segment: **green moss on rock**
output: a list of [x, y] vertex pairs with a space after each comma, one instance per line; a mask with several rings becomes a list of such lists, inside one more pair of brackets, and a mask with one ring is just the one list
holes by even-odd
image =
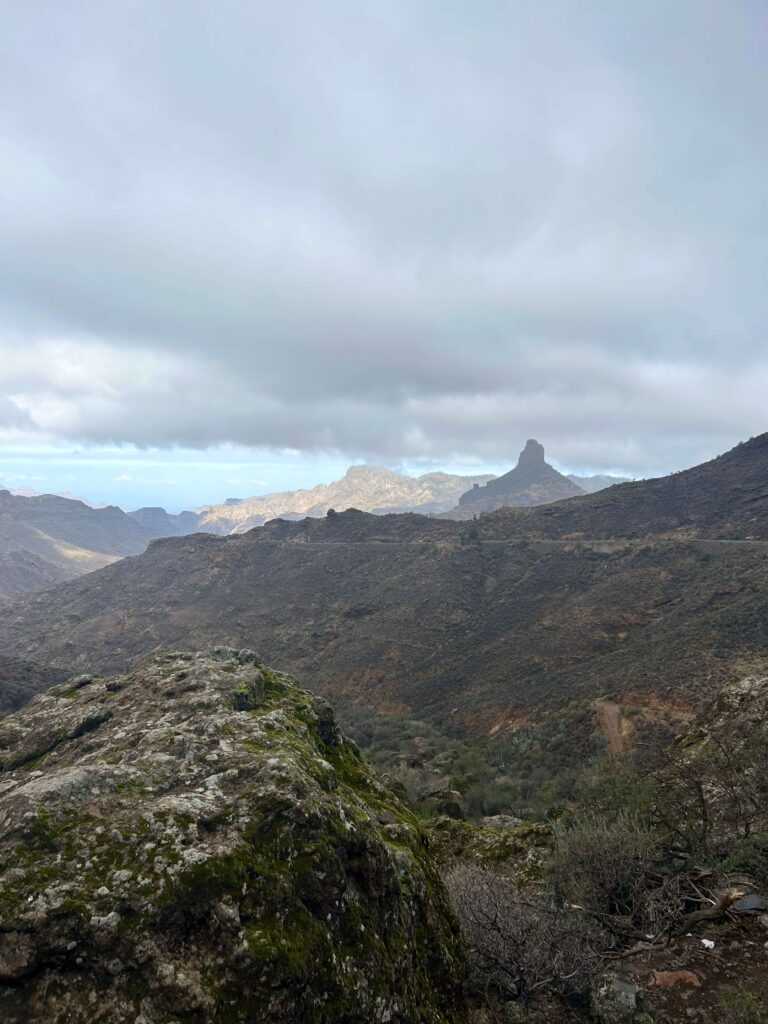
[[[301, 690], [292, 678], [265, 668], [254, 653], [218, 648], [205, 656], [179, 652], [156, 656], [123, 679], [89, 680], [73, 689], [41, 696], [9, 721], [0, 784], [0, 1018], [8, 1024], [160, 1021], [344, 1024], [459, 1024], [466, 1020], [463, 950], [457, 926], [418, 821], [381, 782], [353, 744], [341, 737], [328, 703]], [[25, 752], [47, 748], [44, 770], [24, 771]]]

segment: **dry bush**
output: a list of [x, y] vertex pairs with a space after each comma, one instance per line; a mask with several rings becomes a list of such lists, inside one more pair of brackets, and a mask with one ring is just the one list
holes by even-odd
[[657, 813], [660, 824], [674, 836], [681, 852], [698, 857], [716, 857], [724, 855], [732, 845], [768, 833], [768, 730], [757, 729], [745, 735], [742, 723], [727, 723], [697, 748], [674, 748], [664, 753], [654, 771], [658, 794]]
[[555, 848], [549, 866], [549, 878], [559, 898], [570, 904], [575, 904], [605, 924], [614, 924], [612, 931], [622, 928], [630, 933], [638, 930], [647, 931], [655, 923], [648, 917], [655, 917], [651, 894], [658, 890], [660, 879], [657, 869], [657, 839], [648, 828], [631, 817], [620, 815], [612, 821], [585, 812], [569, 827], [561, 827], [556, 832]]
[[556, 831], [554, 849], [548, 865], [548, 877], [557, 898], [579, 910], [601, 926], [612, 938], [604, 948], [605, 955], [632, 947], [639, 949], [660, 942], [665, 942], [703, 921], [721, 919], [740, 892], [717, 887], [717, 871], [691, 866], [684, 870], [669, 855], [664, 836], [628, 816], [620, 815], [612, 820], [582, 812], [569, 827], [561, 827]]
[[585, 991], [598, 962], [599, 937], [589, 920], [577, 912], [559, 908], [543, 894], [523, 893], [511, 878], [478, 863], [462, 862], [447, 870], [445, 881], [468, 944], [473, 966], [473, 986], [480, 994], [497, 993], [504, 999], [520, 998], [525, 1002], [538, 990], [546, 988], [552, 991]]

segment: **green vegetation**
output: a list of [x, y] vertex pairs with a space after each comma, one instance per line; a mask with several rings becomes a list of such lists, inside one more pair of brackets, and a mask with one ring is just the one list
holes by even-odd
[[[630, 964], [638, 953], [647, 961], [690, 939], [703, 926], [728, 930], [730, 907], [748, 891], [768, 888], [768, 730], [765, 726], [768, 689], [764, 680], [752, 679], [727, 689], [693, 732], [661, 752], [640, 750], [621, 758], [606, 756], [582, 772], [574, 782], [572, 798], [551, 826], [518, 825], [489, 837], [489, 830], [442, 818], [428, 827], [471, 950], [473, 998], [493, 1017], [506, 1020], [508, 1003], [525, 1005], [543, 991], [559, 1001], [567, 1017], [583, 1005], [583, 993], [601, 991], [600, 980], [612, 963]], [[722, 1024], [768, 1024], [768, 1008], [762, 983], [759, 991], [727, 989], [709, 1018]], [[531, 828], [540, 829], [534, 855], [522, 856], [520, 844], [535, 848]], [[639, 1004], [635, 1020], [649, 1020]], [[543, 1012], [536, 1020], [561, 1019]]]
[[721, 993], [720, 1004], [722, 1024], [768, 1024], [768, 1006], [756, 995], [743, 987], [735, 990], [727, 989]]
[[354, 739], [381, 772], [386, 774], [400, 789], [411, 806], [429, 817], [434, 811], [425, 800], [429, 793], [445, 788], [462, 794], [465, 817], [478, 822], [485, 816], [509, 814], [531, 821], [543, 821], [558, 816], [576, 800], [576, 787], [584, 764], [596, 762], [605, 745], [587, 701], [572, 702], [556, 716], [533, 713], [523, 725], [483, 739], [470, 739], [449, 735], [434, 724], [414, 717], [391, 714], [373, 715], [359, 703], [334, 701], [343, 731]]

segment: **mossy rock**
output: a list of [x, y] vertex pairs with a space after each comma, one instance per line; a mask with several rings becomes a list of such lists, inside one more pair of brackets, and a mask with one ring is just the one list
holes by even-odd
[[539, 875], [542, 861], [552, 846], [553, 832], [549, 826], [537, 823], [523, 822], [507, 828], [483, 826], [443, 816], [421, 822], [430, 842], [430, 852], [438, 864], [447, 865], [457, 860], [472, 861], [495, 865], [522, 879], [529, 878], [534, 879]]
[[458, 927], [417, 820], [380, 781], [354, 745], [340, 735], [328, 703], [300, 689], [292, 678], [266, 668], [253, 653], [219, 648], [205, 655], [176, 652], [152, 657], [129, 676], [53, 688], [6, 721], [0, 770], [0, 1017], [7, 1024], [226, 1022], [342, 1024], [459, 1024], [467, 1020], [464, 986], [465, 962]]

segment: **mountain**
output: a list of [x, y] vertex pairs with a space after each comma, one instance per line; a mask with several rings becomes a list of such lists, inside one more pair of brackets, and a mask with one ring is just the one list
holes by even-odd
[[654, 534], [678, 538], [692, 537], [743, 540], [768, 540], [768, 434], [762, 434], [703, 464], [668, 476], [616, 485], [592, 495], [538, 509], [505, 509], [493, 518], [492, 532], [503, 537], [511, 531], [517, 535], [558, 538], [582, 538], [641, 537]]
[[[81, 496], [80, 496], [67, 491], [63, 492], [48, 492], [60, 497], [81, 502], [92, 508], [104, 508], [108, 506], [105, 503], [95, 502]], [[34, 497], [41, 497], [44, 493], [30, 487], [22, 487], [24, 488], [9, 489], [11, 494], [15, 496]]]
[[464, 520], [505, 507], [531, 507], [546, 504], [586, 493], [583, 489], [567, 477], [561, 474], [545, 461], [543, 445], [530, 438], [521, 453], [516, 468], [482, 486], [478, 483], [460, 497], [458, 507], [447, 514], [446, 518]]
[[350, 467], [342, 478], [327, 485], [321, 484], [311, 489], [280, 493], [245, 499], [233, 504], [207, 506], [199, 510], [199, 528], [218, 533], [243, 532], [278, 517], [288, 518], [323, 517], [331, 508], [339, 511], [354, 508], [373, 513], [402, 512], [436, 513], [450, 509], [468, 487], [492, 479], [489, 475], [467, 477], [438, 472], [430, 473], [414, 478], [396, 473], [384, 467], [357, 465]]
[[595, 475], [583, 476], [575, 474], [567, 474], [567, 478], [572, 482], [588, 493], [594, 493], [620, 483], [630, 482], [631, 478], [608, 475]]
[[[169, 513], [161, 507], [144, 507], [127, 513], [154, 537], [181, 536], [196, 532], [211, 532], [224, 535], [231, 532], [243, 532], [275, 518], [299, 519], [306, 516], [323, 517], [331, 507], [338, 511], [354, 508], [379, 514], [415, 511], [425, 514], [440, 514], [452, 509], [469, 486], [485, 484], [495, 479], [492, 475], [462, 476], [438, 472], [425, 474], [417, 478], [402, 476], [382, 467], [352, 466], [341, 480], [307, 490], [281, 492], [249, 498], [229, 498], [224, 503], [205, 506], [197, 510]], [[567, 479], [586, 492], [592, 493], [629, 479], [604, 475], [582, 476], [569, 475]]]
[[82, 502], [53, 495], [19, 496], [0, 490], [0, 554], [2, 577], [0, 596], [10, 596], [100, 568], [126, 555], [137, 554], [144, 550], [152, 535], [117, 507], [94, 508]]
[[184, 511], [180, 513], [168, 513], [163, 507], [143, 507], [127, 514], [155, 538], [169, 536], [181, 536], [205, 529], [200, 523], [200, 514], [194, 511]]
[[150, 650], [172, 646], [201, 648], [219, 640], [238, 646], [253, 646], [329, 696], [341, 695], [371, 709], [419, 714], [455, 731], [484, 732], [568, 706], [609, 694], [640, 706], [691, 707], [737, 672], [766, 662], [768, 649], [768, 435], [763, 435], [704, 465], [670, 477], [616, 486], [599, 493], [536, 508], [498, 511], [470, 524], [409, 514], [376, 516], [353, 510], [301, 522], [274, 521], [247, 534], [219, 537], [203, 534], [154, 541], [144, 554], [10, 604], [0, 622], [0, 645], [18, 657], [72, 671], [123, 671]]
[[0, 1020], [28, 1024], [154, 1021], [358, 1024], [363, 1021], [468, 1024], [464, 951], [458, 927], [419, 822], [381, 782], [353, 744], [341, 735], [328, 703], [300, 689], [291, 677], [269, 669], [250, 652], [219, 647], [203, 655], [177, 652], [148, 660], [130, 677], [82, 678], [54, 688], [0, 725]]

